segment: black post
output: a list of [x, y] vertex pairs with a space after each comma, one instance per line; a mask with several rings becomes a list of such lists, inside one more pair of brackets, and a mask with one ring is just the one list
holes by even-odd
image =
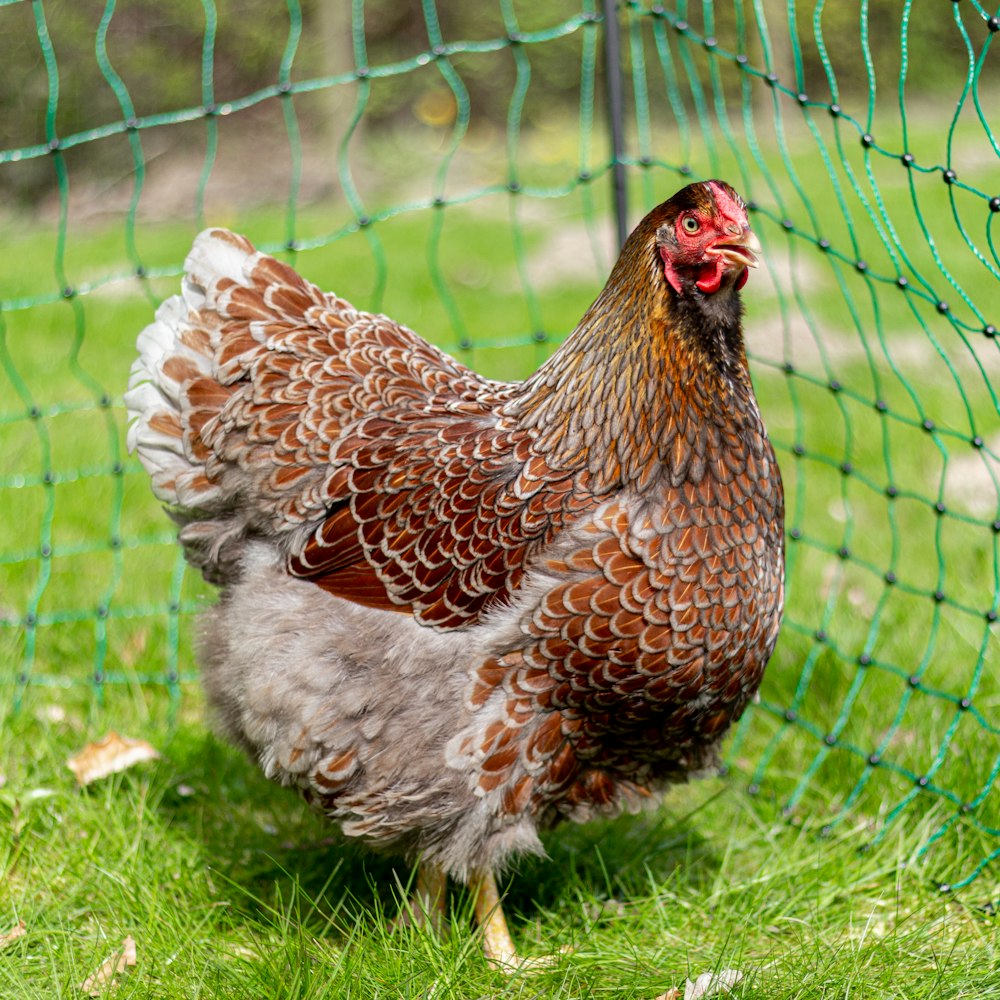
[[617, 0], [603, 0], [605, 70], [607, 107], [611, 130], [612, 148], [612, 179], [616, 228], [619, 246], [623, 245], [628, 235], [627, 197], [625, 168], [624, 105], [622, 77], [621, 43], [617, 13]]

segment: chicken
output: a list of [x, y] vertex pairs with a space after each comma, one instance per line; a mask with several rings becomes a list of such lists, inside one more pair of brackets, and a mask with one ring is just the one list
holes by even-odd
[[538, 831], [562, 819], [582, 821], [654, 805], [666, 788], [716, 764], [720, 739], [757, 690], [777, 637], [783, 601], [783, 500], [780, 476], [751, 386], [741, 332], [740, 290], [760, 250], [739, 194], [721, 180], [689, 185], [648, 214], [629, 237], [605, 287], [565, 343], [534, 375], [519, 384], [486, 380], [386, 316], [361, 312], [224, 229], [202, 232], [188, 257], [182, 295], [167, 300], [141, 335], [125, 401], [133, 419], [127, 436], [176, 522], [188, 561], [222, 589], [219, 604], [204, 615], [200, 653], [207, 696], [223, 731], [258, 760], [267, 776], [297, 789], [349, 835], [419, 862], [417, 912], [432, 917], [441, 909], [447, 875], [471, 885], [487, 958], [499, 965], [516, 963], [494, 876], [515, 854], [542, 851]]

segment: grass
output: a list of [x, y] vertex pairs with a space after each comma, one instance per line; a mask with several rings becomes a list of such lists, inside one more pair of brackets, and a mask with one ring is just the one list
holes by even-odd
[[[515, 936], [530, 955], [571, 944], [575, 953], [545, 973], [506, 980], [485, 967], [470, 932], [470, 901], [456, 893], [450, 938], [387, 928], [409, 873], [341, 843], [289, 793], [268, 785], [251, 765], [207, 734], [194, 675], [192, 610], [212, 596], [183, 566], [141, 469], [124, 455], [122, 393], [137, 331], [177, 283], [175, 271], [196, 227], [189, 219], [140, 224], [135, 245], [151, 277], [103, 283], [93, 292], [0, 313], [0, 500], [0, 660], [4, 722], [0, 745], [0, 921], [25, 920], [27, 935], [0, 951], [0, 996], [69, 996], [129, 933], [137, 940], [139, 964], [114, 991], [115, 997], [255, 997], [430, 996], [655, 997], [709, 969], [739, 968], [748, 976], [737, 997], [1000, 997], [996, 930], [989, 904], [1000, 889], [990, 868], [960, 893], [939, 894], [935, 882], [963, 880], [996, 848], [1000, 814], [993, 784], [1000, 689], [995, 632], [984, 617], [997, 603], [996, 488], [971, 496], [963, 479], [989, 465], [971, 438], [995, 435], [996, 346], [962, 336], [932, 305], [872, 280], [894, 266], [854, 200], [856, 252], [871, 265], [865, 272], [814, 251], [779, 157], [765, 153], [797, 230], [788, 234], [772, 201], [756, 220], [771, 266], [747, 286], [755, 383], [786, 480], [790, 529], [787, 622], [761, 694], [729, 744], [730, 775], [676, 791], [659, 814], [551, 833], [548, 860], [524, 862], [507, 883]], [[523, 377], [573, 325], [598, 288], [608, 263], [574, 216], [585, 208], [599, 232], [605, 207], [603, 179], [562, 199], [490, 197], [442, 212], [406, 212], [292, 258], [309, 277], [369, 308], [383, 308], [494, 377]], [[6, 300], [43, 296], [132, 271], [121, 225], [70, 220], [63, 274], [56, 275], [57, 226], [39, 221], [0, 233]], [[80, 791], [63, 759], [109, 727], [152, 740], [164, 759]], [[262, 242], [282, 243], [286, 220], [280, 207], [230, 208], [211, 215]], [[962, 243], [947, 259], [954, 282], [984, 310], [995, 300], [996, 282]], [[320, 241], [349, 218], [342, 202], [305, 206], [295, 220], [299, 239]], [[910, 173], [874, 164], [887, 214], [898, 221], [913, 209]], [[930, 231], [945, 234], [953, 219], [945, 185], [921, 174], [914, 182]], [[854, 246], [834, 200], [815, 201], [815, 227], [845, 253]], [[791, 166], [809, 191], [825, 181], [813, 143], [792, 138]], [[949, 286], [920, 240], [910, 261], [939, 295]], [[398, 152], [384, 159], [388, 188], [410, 173], [431, 176], [429, 162], [402, 162]], [[694, 170], [739, 177], [742, 164], [721, 147]], [[650, 170], [632, 193], [638, 199], [676, 187], [676, 175]], [[928, 125], [909, 138], [922, 151], [936, 136]], [[973, 315], [961, 297], [948, 292], [962, 323]], [[542, 166], [531, 182], [552, 183], [557, 168]], [[971, 148], [977, 133], [958, 130], [957, 145]], [[392, 194], [373, 192], [373, 204], [392, 204]]]
[[[137, 944], [138, 964], [114, 992], [115, 997], [185, 998], [494, 997], [655, 997], [705, 971], [735, 967], [748, 977], [735, 996], [796, 998], [838, 996], [921, 998], [1000, 997], [996, 922], [968, 902], [927, 892], [915, 854], [923, 832], [919, 823], [864, 854], [858, 854], [859, 829], [847, 828], [831, 839], [775, 819], [773, 809], [717, 778], [679, 791], [658, 814], [557, 831], [546, 838], [550, 858], [524, 863], [506, 883], [513, 933], [527, 954], [543, 954], [568, 944], [574, 952], [548, 971], [509, 979], [486, 968], [471, 934], [470, 903], [463, 893], [453, 895], [450, 936], [440, 939], [409, 929], [391, 932], [387, 926], [409, 872], [329, 839], [329, 830], [287, 791], [274, 789], [236, 752], [217, 743], [197, 721], [182, 721], [167, 740], [155, 726], [165, 758], [80, 791], [63, 762], [88, 728], [83, 713], [54, 714], [51, 701], [36, 692], [5, 734], [2, 765], [8, 781], [1, 793], [4, 914], [26, 922], [27, 935], [0, 953], [0, 995], [21, 998], [66, 997], [131, 933]], [[197, 720], [196, 697], [184, 713]]]

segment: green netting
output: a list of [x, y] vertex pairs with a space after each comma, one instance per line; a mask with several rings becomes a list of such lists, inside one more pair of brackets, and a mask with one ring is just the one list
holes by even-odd
[[186, 568], [140, 467], [124, 453], [122, 393], [137, 331], [176, 285], [186, 246], [204, 223], [231, 225], [362, 307], [385, 310], [492, 376], [523, 377], [566, 335], [604, 279], [614, 254], [610, 175], [616, 162], [626, 165], [631, 222], [690, 178], [724, 176], [748, 196], [768, 262], [745, 291], [755, 382], [787, 482], [789, 543], [787, 619], [760, 697], [730, 743], [730, 766], [795, 821], [855, 830], [859, 845], [917, 826], [933, 872], [955, 887], [970, 881], [1000, 852], [997, 614], [1000, 609], [1000, 409], [998, 401], [1000, 146], [989, 124], [1000, 96], [999, 18], [976, 1], [911, 0], [895, 5], [747, 1], [618, 5], [619, 50], [625, 81], [624, 144], [613, 158], [603, 84], [603, 6], [595, 0], [301, 4], [231, 7], [209, 0], [132, 5], [0, 2], [0, 28], [12, 58], [0, 86], [4, 269], [0, 273], [0, 650], [10, 707], [47, 688], [99, 704], [120, 694], [177, 704], [195, 675], [191, 614], [212, 595]]

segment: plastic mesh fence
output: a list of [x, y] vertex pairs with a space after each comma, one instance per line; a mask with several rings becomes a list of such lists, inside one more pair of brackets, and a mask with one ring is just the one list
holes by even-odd
[[[137, 332], [176, 285], [186, 246], [205, 222], [232, 226], [362, 307], [385, 310], [492, 376], [523, 377], [566, 335], [601, 284], [613, 257], [608, 123], [602, 85], [603, 8], [595, 0], [455, 5], [425, 0], [260, 8], [260, 30], [249, 36], [244, 13], [209, 0], [118, 7], [110, 0], [86, 14], [67, 2], [0, 2], [0, 31], [21, 60], [0, 84], [8, 128], [0, 154], [0, 184], [7, 200], [0, 287], [0, 649], [8, 708], [48, 686], [97, 703], [123, 691], [176, 704], [194, 675], [191, 614], [212, 595], [186, 568], [140, 467], [124, 453], [122, 394]], [[768, 263], [745, 291], [755, 382], [786, 480], [790, 534], [786, 625], [761, 695], [730, 743], [731, 765], [796, 821], [857, 824], [860, 844], [918, 824], [936, 876], [956, 887], [973, 879], [1000, 851], [997, 615], [1000, 610], [1000, 409], [998, 401], [1000, 146], [988, 122], [1000, 95], [999, 18], [975, 1], [910, 0], [898, 6], [729, 0], [720, 3], [620, 4], [617, 13], [627, 96], [624, 131], [632, 222], [690, 178], [723, 176], [749, 197]], [[142, 74], [143, 52], [165, 52], [174, 74]], [[263, 84], [229, 71], [254, 55]]]

